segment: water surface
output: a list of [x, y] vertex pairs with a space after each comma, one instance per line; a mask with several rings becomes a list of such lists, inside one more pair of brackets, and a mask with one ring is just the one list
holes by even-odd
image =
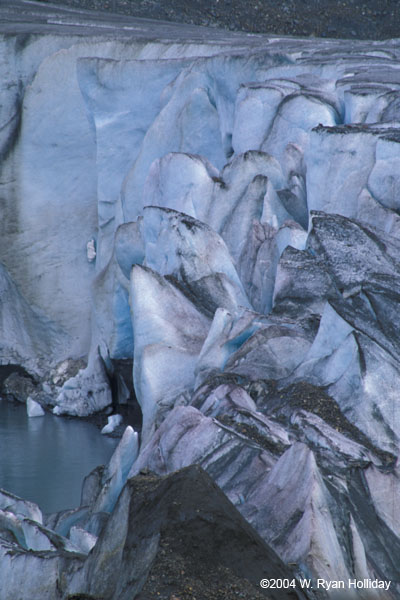
[[93, 424], [78, 420], [61, 418], [47, 413], [43, 417], [27, 418], [25, 405], [14, 404], [0, 398], [0, 487], [23, 498], [36, 502], [45, 513], [58, 511], [79, 506], [82, 480], [94, 467], [108, 462], [118, 441], [101, 435], [99, 430]]

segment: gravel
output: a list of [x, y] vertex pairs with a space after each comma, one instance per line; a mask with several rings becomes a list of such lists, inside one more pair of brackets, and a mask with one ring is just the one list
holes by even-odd
[[139, 17], [221, 28], [234, 31], [245, 31], [253, 33], [261, 33], [338, 38], [383, 39], [398, 37], [400, 30], [400, 2], [396, 0], [367, 0], [363, 1], [355, 0], [286, 0], [277, 2], [277, 0], [233, 0], [53, 0], [52, 4], [59, 4], [82, 9], [107, 11]]

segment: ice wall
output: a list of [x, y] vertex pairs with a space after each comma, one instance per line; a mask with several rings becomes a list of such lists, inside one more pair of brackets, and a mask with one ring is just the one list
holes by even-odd
[[[353, 577], [394, 582], [380, 597], [395, 598], [399, 593], [400, 540], [395, 495], [386, 491], [398, 489], [400, 344], [397, 314], [400, 296], [399, 183], [399, 43], [268, 38], [162, 25], [107, 23], [102, 34], [87, 15], [59, 13], [58, 24], [27, 24], [29, 34], [2, 32], [0, 52], [9, 59], [2, 62], [2, 194], [1, 279], [5, 301], [1, 309], [4, 342], [0, 357], [3, 363], [17, 362], [32, 371], [47, 358], [50, 368], [65, 358], [87, 357], [88, 365], [73, 376], [51, 381], [48, 402], [57, 414], [87, 415], [113, 402], [108, 383], [116, 360], [133, 360], [133, 383], [143, 416], [139, 453], [130, 470], [131, 477], [148, 468], [160, 475], [199, 462], [256, 530], [288, 562], [296, 563], [300, 574], [336, 581]], [[83, 532], [75, 531], [77, 541], [94, 543]], [[118, 471], [118, 493], [129, 475]], [[73, 590], [86, 592], [78, 577]]]

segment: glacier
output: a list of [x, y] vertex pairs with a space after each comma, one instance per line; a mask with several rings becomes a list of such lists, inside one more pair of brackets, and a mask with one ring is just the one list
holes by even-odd
[[[45, 408], [60, 416], [86, 417], [101, 411], [111, 415], [105, 433], [120, 424], [119, 408], [138, 402], [144, 421], [140, 433], [128, 426], [108, 466], [94, 471], [84, 480], [81, 507], [43, 518], [40, 508], [0, 490], [0, 597], [5, 600], [47, 600], [66, 599], [74, 594], [121, 600], [128, 597], [125, 578], [114, 562], [130, 544], [136, 481], [145, 476], [167, 478], [176, 471], [198, 478], [210, 477], [292, 577], [330, 580], [377, 579], [393, 582], [379, 598], [393, 600], [400, 595], [399, 446], [400, 329], [397, 324], [400, 295], [400, 41], [321, 40], [247, 34], [94, 14], [26, 0], [0, 1], [0, 203], [0, 394], [26, 403], [31, 417]], [[158, 532], [143, 544], [143, 565], [135, 552], [135, 594], [142, 589], [160, 543]], [[297, 592], [297, 598], [335, 598], [335, 589]]]

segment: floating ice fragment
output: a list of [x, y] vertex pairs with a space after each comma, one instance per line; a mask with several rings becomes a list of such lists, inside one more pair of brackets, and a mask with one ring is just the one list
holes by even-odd
[[27, 400], [27, 413], [28, 417], [39, 417], [44, 415], [45, 413], [40, 404], [34, 400], [30, 397], [28, 397]]
[[112, 415], [108, 417], [108, 420], [107, 425], [104, 426], [101, 431], [102, 434], [106, 434], [111, 433], [122, 423], [123, 419], [122, 415], [117, 414], [116, 415]]

